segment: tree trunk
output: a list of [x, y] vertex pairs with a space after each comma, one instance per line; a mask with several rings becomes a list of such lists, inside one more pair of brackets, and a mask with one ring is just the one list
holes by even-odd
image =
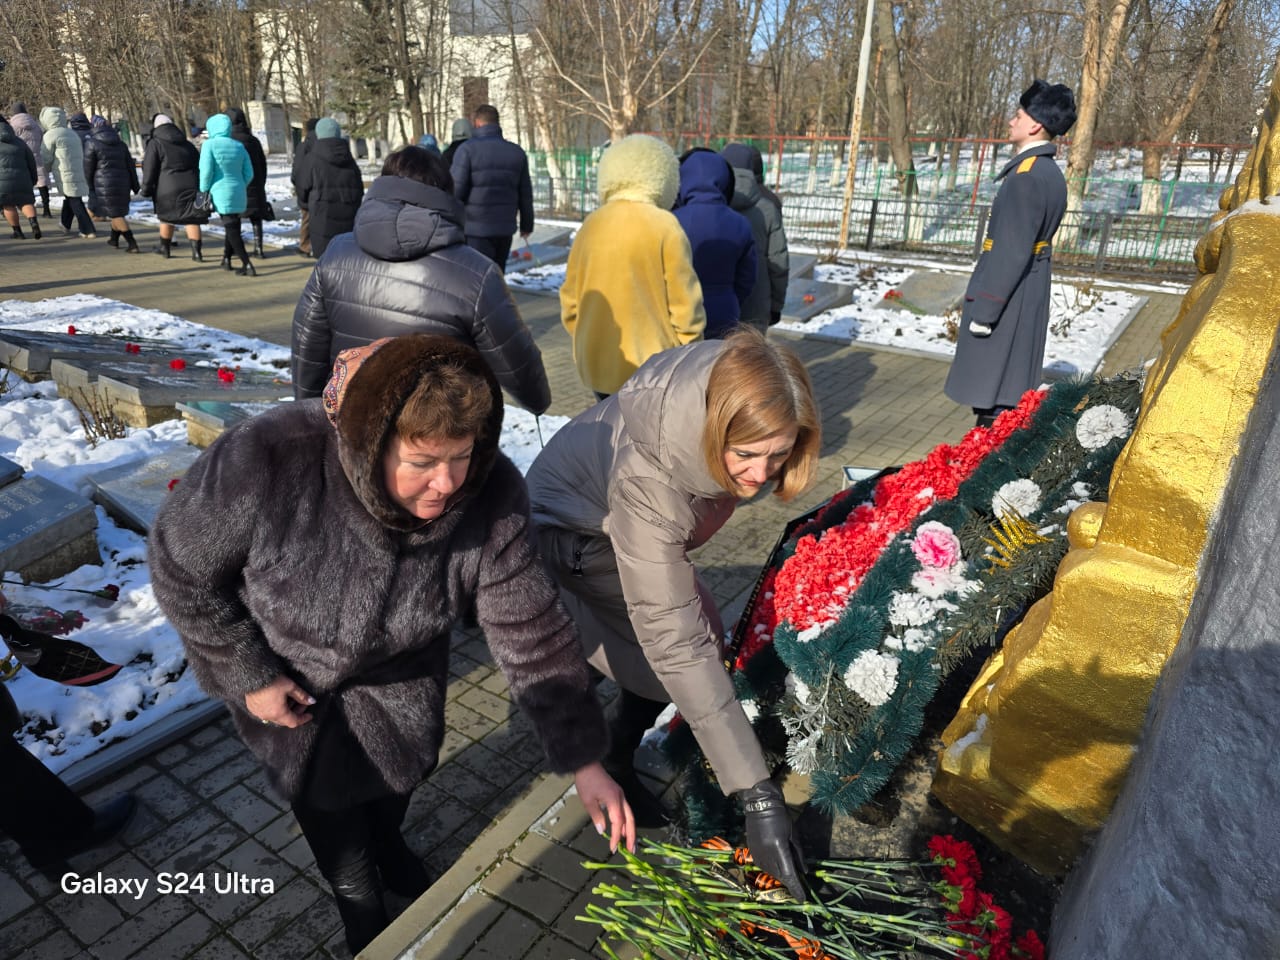
[[889, 145], [895, 166], [899, 190], [904, 198], [916, 194], [916, 177], [909, 136], [910, 132], [905, 84], [903, 79], [899, 49], [894, 23], [892, 2], [885, 0], [877, 6], [876, 16], [881, 48], [884, 54], [884, 74], [889, 130]]
[[1143, 177], [1139, 213], [1145, 215], [1156, 215], [1160, 213], [1162, 188], [1161, 173], [1164, 154], [1164, 146], [1146, 142], [1142, 146], [1142, 167]]
[[[1131, 6], [1131, 0], [1085, 0], [1082, 76], [1076, 94], [1078, 113], [1077, 120], [1070, 134], [1071, 145], [1066, 173], [1069, 211], [1080, 211], [1095, 153], [1094, 141], [1099, 111], [1109, 85], [1124, 29]], [[1069, 244], [1074, 241], [1072, 235], [1063, 238]]]

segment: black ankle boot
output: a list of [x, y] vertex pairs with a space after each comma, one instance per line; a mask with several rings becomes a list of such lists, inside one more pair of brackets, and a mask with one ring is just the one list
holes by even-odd
[[256, 277], [257, 275], [256, 271], [252, 264], [247, 259], [242, 266], [234, 271], [236, 275], [241, 276]]
[[119, 240], [122, 232], [112, 228], [109, 240], [107, 241], [108, 245], [117, 248], [119, 247]]
[[36, 217], [28, 218], [33, 238], [38, 239], [42, 239], [42, 232]]
[[256, 223], [253, 228], [254, 236], [254, 256], [261, 258], [265, 256], [263, 248], [263, 229], [261, 223]]
[[171, 258], [171, 249], [172, 243], [171, 239], [160, 238], [158, 246], [155, 252], [166, 259]]
[[202, 249], [202, 240], [196, 240], [192, 241], [191, 252], [192, 261], [203, 262]]
[[339, 913], [342, 920], [347, 944], [354, 957], [375, 939], [390, 922], [382, 898], [382, 891], [376, 878], [360, 883], [344, 883], [342, 879], [329, 879]]
[[228, 271], [232, 270], [230, 257], [228, 254], [224, 254], [220, 263], [221, 268]]
[[402, 897], [415, 899], [423, 894], [432, 884], [434, 880], [421, 861], [401, 839], [398, 844], [393, 844], [387, 849], [378, 849], [374, 854], [383, 885], [392, 892]]
[[134, 236], [132, 230], [125, 230], [122, 235], [126, 242], [127, 246], [127, 252], [131, 254], [138, 254], [141, 252]]
[[42, 207], [42, 215], [46, 218], [52, 218], [49, 197], [49, 189], [47, 186], [38, 188], [38, 191], [41, 197]]
[[19, 225], [14, 225], [12, 229], [11, 239], [26, 239], [25, 235]]

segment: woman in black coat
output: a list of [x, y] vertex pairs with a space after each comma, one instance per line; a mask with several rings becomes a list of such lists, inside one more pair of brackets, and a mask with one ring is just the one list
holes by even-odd
[[208, 223], [209, 213], [194, 209], [194, 202], [199, 186], [199, 153], [183, 132], [167, 115], [157, 114], [152, 121], [153, 130], [145, 149], [142, 167], [141, 196], [154, 200], [155, 214], [159, 220], [160, 245], [156, 252], [166, 258], [170, 258], [174, 224], [182, 224], [191, 246], [192, 260], [203, 261], [201, 225]]
[[254, 237], [254, 256], [264, 258], [263, 241], [263, 219], [272, 219], [265, 191], [267, 168], [265, 154], [260, 140], [249, 128], [243, 111], [237, 108], [230, 108], [225, 111], [232, 122], [231, 137], [242, 144], [249, 155], [253, 170], [252, 180], [246, 185], [247, 195], [247, 205], [243, 216], [251, 221]]
[[138, 191], [140, 187], [134, 160], [116, 130], [110, 126], [104, 118], [96, 117], [94, 127], [84, 146], [84, 171], [90, 186], [90, 210], [94, 215], [110, 219], [112, 230], [108, 244], [118, 249], [120, 237], [125, 237], [128, 253], [140, 253], [139, 248], [126, 219], [130, 204], [130, 196]]
[[4, 118], [0, 116], [0, 207], [6, 220], [12, 228], [12, 239], [26, 239], [18, 220], [19, 209], [27, 216], [34, 237], [39, 240], [42, 236], [34, 207], [35, 183], [38, 175], [34, 154]]
[[292, 340], [292, 374], [297, 398], [320, 396], [339, 352], [383, 338], [417, 332], [442, 334], [477, 348], [508, 393], [527, 410], [538, 415], [548, 408], [551, 396], [540, 353], [507, 288], [500, 267], [467, 245], [463, 231], [463, 209], [452, 193], [452, 177], [439, 155], [414, 145], [391, 153], [356, 215], [353, 232], [334, 239], [312, 272], [294, 312]]
[[314, 256], [320, 257], [333, 237], [351, 231], [363, 194], [362, 176], [336, 121], [324, 117], [317, 123], [316, 132], [317, 140], [308, 154], [304, 170], [304, 179], [298, 189], [299, 203], [310, 209], [311, 247]]
[[156, 599], [182, 638], [192, 671], [204, 690], [226, 701], [240, 736], [264, 764], [275, 788], [290, 802], [321, 873], [331, 884], [351, 952], [355, 955], [387, 925], [382, 889], [417, 898], [432, 880], [400, 832], [413, 789], [435, 768], [443, 739], [452, 628], [468, 609], [474, 610], [488, 646], [544, 750], [551, 771], [574, 774], [579, 797], [599, 832], [611, 825], [612, 844], [634, 848], [634, 820], [620, 790], [600, 766], [608, 736], [579, 639], [531, 542], [527, 492], [519, 471], [498, 449], [502, 418], [502, 392], [478, 353], [446, 337], [414, 334], [343, 352], [323, 398], [284, 404], [233, 426], [208, 448], [166, 499], [147, 540]]

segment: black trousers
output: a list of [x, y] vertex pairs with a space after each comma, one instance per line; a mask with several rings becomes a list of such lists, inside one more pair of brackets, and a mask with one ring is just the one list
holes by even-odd
[[512, 236], [487, 237], [467, 235], [465, 240], [469, 246], [485, 255], [495, 262], [504, 273], [509, 258], [512, 242]]
[[382, 901], [384, 879], [389, 887], [395, 885], [391, 877], [404, 867], [406, 855], [412, 859], [400, 829], [409, 805], [410, 795], [391, 795], [338, 811], [323, 810], [301, 799], [293, 801], [292, 808], [313, 853], [320, 872], [331, 885], [345, 929], [348, 945], [354, 955], [375, 938], [390, 922]]
[[64, 230], [69, 229], [74, 219], [78, 225], [79, 231], [83, 234], [91, 234], [96, 233], [96, 229], [81, 197], [66, 197], [64, 201], [60, 217], [60, 221]]
[[233, 255], [239, 258], [243, 265], [249, 264], [250, 260], [242, 236], [242, 217], [238, 214], [220, 214], [225, 233], [224, 246], [224, 257], [229, 258]]
[[10, 735], [0, 733], [0, 769], [5, 773], [0, 779], [0, 830], [15, 840], [33, 866], [43, 866], [60, 859], [81, 847], [92, 832], [94, 817], [92, 809]]

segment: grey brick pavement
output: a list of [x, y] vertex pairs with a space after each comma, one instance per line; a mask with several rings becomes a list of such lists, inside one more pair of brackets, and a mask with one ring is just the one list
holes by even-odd
[[[271, 793], [263, 774], [223, 717], [117, 772], [86, 795], [92, 803], [129, 789], [140, 799], [140, 813], [121, 839], [75, 859], [70, 866], [79, 874], [152, 880], [145, 897], [69, 894], [28, 866], [10, 841], [0, 842], [0, 958], [338, 958], [347, 956], [335, 908], [291, 813]], [[408, 955], [435, 960], [529, 957], [556, 960], [593, 956], [595, 932], [572, 918], [584, 907], [593, 879], [578, 863], [608, 854], [574, 797], [564, 798], [569, 780], [547, 774], [527, 724], [516, 711], [480, 637], [460, 632], [454, 636], [445, 742], [438, 771], [414, 794], [404, 830], [411, 846], [440, 878], [431, 891], [411, 905], [365, 955], [374, 958]], [[695, 557], [730, 622], [739, 612], [784, 522], [822, 501], [840, 486], [842, 465], [877, 467], [919, 457], [939, 442], [957, 440], [972, 419], [942, 396], [945, 362], [792, 337], [788, 343], [806, 361], [822, 403], [825, 437], [818, 484], [812, 492], [789, 505], [770, 500], [745, 505]], [[40, 242], [0, 241], [0, 298], [29, 299], [89, 291], [286, 344], [293, 305], [311, 264], [273, 250], [255, 280], [230, 278], [214, 265], [119, 255], [101, 243], [56, 237]], [[575, 415], [594, 399], [578, 382], [554, 298], [516, 294], [541, 349], [555, 395], [552, 414]], [[1106, 369], [1124, 369], [1156, 354], [1159, 332], [1173, 319], [1178, 297], [1156, 295], [1112, 350]], [[271, 880], [274, 892], [214, 890], [214, 879], [234, 876]], [[156, 891], [159, 873], [188, 874], [187, 890]], [[153, 228], [137, 228], [144, 250], [155, 241]], [[191, 877], [203, 877], [205, 890], [192, 889]]]

